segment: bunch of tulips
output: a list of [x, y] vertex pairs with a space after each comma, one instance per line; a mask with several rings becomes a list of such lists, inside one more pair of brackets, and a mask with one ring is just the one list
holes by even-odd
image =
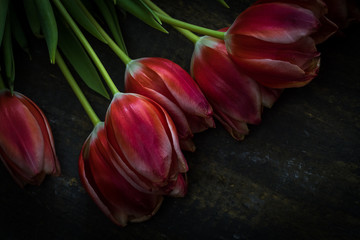
[[[53, 4], [94, 61], [113, 95], [104, 121], [99, 120], [79, 88], [61, 56], [66, 53], [65, 48], [55, 49], [53, 62], [56, 62], [94, 124], [94, 129], [84, 143], [79, 159], [79, 175], [85, 189], [102, 211], [116, 224], [124, 226], [129, 222], [140, 222], [150, 218], [159, 209], [164, 196], [183, 197], [187, 191], [187, 177], [188, 165], [181, 150], [196, 151], [192, 139], [194, 134], [215, 127], [214, 116], [234, 138], [241, 141], [249, 133], [248, 124], [260, 124], [263, 107], [271, 108], [285, 88], [302, 87], [315, 78], [320, 66], [320, 54], [315, 46], [323, 42], [336, 32], [338, 27], [331, 19], [328, 11], [334, 15], [339, 6], [344, 7], [349, 1], [295, 0], [259, 0], [240, 14], [231, 26], [217, 31], [199, 27], [173, 19], [149, 0], [139, 1], [106, 1], [108, 5], [118, 3], [131, 13], [124, 2], [142, 3], [152, 10], [156, 17], [173, 26], [195, 44], [191, 65], [191, 74], [187, 72], [177, 64], [167, 59], [153, 57], [130, 59], [122, 47], [111, 39], [80, 1], [75, 1], [105, 41], [123, 61], [126, 66], [124, 93], [118, 91], [77, 26], [76, 19], [59, 0], [54, 0]], [[60, 176], [60, 165], [55, 153], [54, 142], [49, 124], [41, 110], [28, 98], [12, 89], [7, 91], [5, 84], [0, 92], [0, 158], [16, 182], [21, 186], [28, 184], [40, 185], [46, 174]], [[192, 32], [197, 32], [205, 36], [200, 37]]]

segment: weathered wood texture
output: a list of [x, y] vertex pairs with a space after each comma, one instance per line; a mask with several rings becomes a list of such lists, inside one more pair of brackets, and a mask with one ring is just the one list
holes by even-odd
[[[235, 141], [217, 121], [217, 128], [195, 135], [196, 153], [185, 153], [189, 166], [189, 191], [186, 197], [181, 199], [166, 198], [158, 213], [149, 221], [120, 228], [107, 219], [83, 189], [77, 171], [77, 161], [82, 144], [92, 129], [92, 125], [57, 67], [49, 63], [45, 42], [37, 40], [32, 41], [32, 61], [22, 51], [17, 51], [15, 88], [35, 101], [43, 110], [49, 119], [55, 139], [57, 153], [62, 167], [62, 175], [58, 177], [48, 177], [40, 187], [29, 186], [21, 190], [11, 178], [4, 166], [0, 164], [0, 239], [210, 239], [360, 239], [360, 80], [360, 25], [353, 25], [340, 36], [336, 36], [318, 47], [322, 53], [322, 65], [318, 78], [303, 88], [286, 90], [272, 109], [264, 109], [261, 125], [250, 127], [251, 134], [242, 142]], [[192, 43], [165, 24], [170, 33], [166, 35], [149, 27], [133, 17], [129, 15], [121, 21], [130, 57], [160, 56], [173, 60], [188, 70], [193, 47]], [[175, 17], [215, 29], [229, 25], [251, 1], [228, 1], [231, 9], [224, 8], [216, 1], [170, 1], [158, 0], [158, 4]], [[119, 89], [123, 89], [124, 72], [125, 68], [121, 61], [104, 45], [91, 38], [92, 43]], [[109, 102], [87, 89], [83, 88], [99, 116], [103, 118]]]

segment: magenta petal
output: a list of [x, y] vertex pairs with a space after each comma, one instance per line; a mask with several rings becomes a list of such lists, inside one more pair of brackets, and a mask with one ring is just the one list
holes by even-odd
[[259, 84], [262, 98], [262, 105], [270, 109], [277, 100], [280, 96], [284, 89], [274, 89], [265, 87]]
[[177, 172], [186, 172], [188, 169], [187, 164], [181, 152], [175, 127], [172, 121], [168, 115], [159, 105], [147, 98], [136, 94], [116, 94], [107, 112], [105, 126], [112, 151], [117, 160], [118, 171], [122, 171], [124, 177], [135, 187], [145, 192], [159, 192], [176, 178]]
[[243, 59], [237, 58], [233, 60], [235, 60], [239, 66], [244, 68], [255, 79], [264, 86], [271, 88], [280, 88], [301, 87], [309, 83], [317, 74], [319, 59], [313, 64], [310, 66], [314, 66], [307, 72], [296, 65], [292, 64], [288, 62], [281, 61], [268, 59]]
[[[316, 18], [320, 21], [319, 29], [310, 36], [315, 40], [316, 44], [322, 43], [335, 33], [338, 29], [337, 25], [327, 17], [328, 13], [328, 8], [326, 4], [321, 0], [300, 0], [302, 1], [296, 0], [258, 0], [253, 4], [276, 3], [286, 3], [294, 5], [298, 5], [299, 8], [303, 8], [311, 10]], [[339, 0], [342, 2], [336, 6], [336, 11], [343, 13], [345, 8], [346, 4], [344, 4], [344, 0]], [[325, 2], [330, 2], [329, 0]]]
[[201, 91], [195, 82], [186, 71], [172, 61], [162, 58], [141, 58], [130, 62], [127, 66], [126, 71], [125, 87], [127, 92], [137, 93], [145, 96], [159, 103], [171, 116], [176, 126], [181, 141], [187, 144], [181, 144], [189, 150], [194, 150], [194, 147], [189, 145], [191, 136], [196, 132], [201, 131], [214, 126], [212, 115], [212, 109]]
[[146, 220], [156, 213], [162, 202], [162, 196], [143, 193], [139, 191], [126, 181], [113, 166], [114, 160], [110, 152], [103, 123], [99, 123], [84, 144], [79, 160], [79, 173], [82, 183], [89, 194], [104, 213], [115, 223], [121, 226], [125, 226], [129, 222], [137, 222]]
[[41, 110], [29, 99], [20, 93], [14, 92], [13, 97], [9, 91], [0, 91], [0, 158], [11, 174], [16, 182], [21, 186], [29, 184], [39, 185], [43, 180], [46, 174], [59, 175], [60, 171], [59, 163], [55, 154], [55, 150], [50, 127], [47, 120]]
[[223, 125], [227, 120], [232, 121], [226, 126], [234, 126], [233, 121], [257, 124], [261, 121], [261, 97], [258, 84], [238, 69], [227, 54], [225, 46], [222, 41], [209, 37], [203, 37], [197, 42], [192, 59], [191, 67], [192, 73], [199, 85], [213, 107], [217, 117], [222, 119]]
[[227, 44], [232, 45], [232, 41], [231, 36], [241, 33], [243, 35], [249, 36], [269, 42], [278, 43], [292, 43], [316, 31], [319, 25], [319, 22], [312, 12], [309, 10], [288, 4], [278, 3], [267, 3], [265, 4], [253, 5], [239, 15], [238, 17], [226, 33], [226, 38]]

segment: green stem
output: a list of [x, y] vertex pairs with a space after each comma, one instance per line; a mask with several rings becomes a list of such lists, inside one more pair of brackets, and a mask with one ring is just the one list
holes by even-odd
[[186, 29], [197, 33], [210, 36], [221, 39], [224, 39], [225, 34], [226, 33], [214, 30], [213, 30], [195, 25], [184, 22], [173, 18], [160, 13], [156, 12], [157, 16], [163, 21], [171, 25]]
[[101, 74], [113, 95], [119, 92], [119, 91], [112, 80], [102, 63], [89, 43], [77, 25], [60, 1], [61, 0], [53, 0], [54, 3], [64, 18], [71, 28], [82, 44], [86, 50]]
[[70, 86], [80, 102], [89, 117], [95, 127], [100, 121], [90, 104], [87, 100], [85, 96], [76, 82], [67, 66], [66, 65], [63, 59], [58, 51], [57, 51], [55, 56], [56, 62]]
[[107, 43], [108, 45], [123, 62], [126, 65], [131, 61], [133, 60], [129, 57], [127, 55], [112, 39], [105, 31], [91, 14], [82, 3], [80, 0], [77, 0], [78, 5], [79, 5], [92, 23], [97, 29], [103, 37]]
[[[201, 38], [190, 31], [189, 30], [174, 26], [173, 26], [174, 28], [191, 41], [195, 44], [195, 43]], [[150, 0], [143, 0], [151, 9], [157, 12], [166, 16], [170, 17], [167, 13], [160, 8]]]

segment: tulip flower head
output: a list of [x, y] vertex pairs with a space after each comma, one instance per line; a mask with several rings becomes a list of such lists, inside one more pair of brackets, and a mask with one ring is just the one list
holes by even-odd
[[127, 64], [125, 76], [125, 84], [126, 92], [131, 92], [143, 95], [155, 101], [163, 107], [169, 114], [173, 120], [177, 129], [182, 150], [194, 151], [195, 147], [191, 139], [194, 133], [200, 132], [215, 126], [212, 116], [213, 114], [212, 108], [195, 82], [187, 72], [178, 65], [168, 59], [151, 57], [134, 60]]
[[122, 226], [126, 226], [128, 222], [140, 222], [148, 219], [155, 214], [161, 205], [163, 198], [161, 195], [153, 194], [149, 194], [141, 192], [135, 188], [118, 172], [114, 166], [116, 162], [112, 156], [105, 129], [103, 123], [99, 123], [94, 129], [83, 145], [79, 160], [79, 174], [84, 187], [94, 201], [104, 213], [108, 217], [116, 224]]
[[36, 104], [25, 96], [15, 91], [12, 95], [7, 89], [0, 91], [0, 158], [16, 182], [22, 187], [27, 184], [40, 185], [47, 174], [58, 176], [60, 173], [60, 166], [56, 156], [52, 133], [48, 122], [44, 114]]
[[224, 41], [212, 37], [204, 36], [197, 41], [191, 62], [191, 71], [192, 75], [207, 98], [214, 109], [215, 116], [225, 127], [235, 139], [241, 140], [249, 131], [246, 123], [257, 124], [261, 122], [261, 96], [258, 83], [254, 81], [240, 70], [233, 62], [227, 53]]
[[241, 13], [226, 33], [225, 36], [225, 41], [228, 52], [232, 59], [252, 78], [264, 86], [271, 88], [281, 88], [300, 87], [309, 83], [317, 74], [320, 63], [320, 54], [316, 48], [316, 42], [312, 37], [318, 30], [321, 24], [319, 20], [311, 10], [292, 4], [274, 2], [274, 3], [255, 4]]
[[181, 151], [175, 126], [169, 115], [160, 105], [148, 98], [137, 94], [127, 93], [116, 93], [113, 99], [106, 114], [105, 127], [111, 151], [116, 161], [115, 167], [128, 182], [138, 190], [146, 193], [179, 196], [185, 195], [186, 191], [186, 184], [182, 175], [188, 171], [187, 163]]

